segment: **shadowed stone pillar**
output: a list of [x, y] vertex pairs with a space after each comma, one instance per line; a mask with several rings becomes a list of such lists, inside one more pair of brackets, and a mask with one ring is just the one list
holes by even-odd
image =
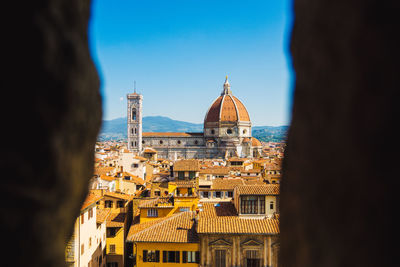
[[2, 95], [3, 103], [1, 107], [2, 121], [2, 156], [7, 155], [1, 161], [2, 185], [0, 189], [1, 203], [1, 236], [6, 243], [2, 250], [2, 266], [39, 266], [56, 267], [63, 266], [65, 243], [72, 233], [73, 225], [88, 190], [88, 182], [93, 173], [94, 146], [101, 121], [101, 101], [99, 91], [99, 81], [96, 70], [89, 53], [87, 31], [90, 7], [89, 1], [79, 0], [40, 0], [36, 1], [11, 1], [3, 3], [1, 21], [4, 27], [2, 33]]
[[399, 111], [399, 50], [400, 44], [397, 38], [399, 1], [394, 1], [294, 0], [295, 17], [291, 43], [292, 60], [296, 75], [292, 121], [288, 137], [281, 188], [281, 215], [280, 222], [281, 242], [279, 263], [283, 266], [331, 267], [336, 266], [391, 266], [397, 253], [393, 244], [397, 237], [393, 213], [398, 210], [396, 195], [399, 187], [398, 168], [399, 135], [397, 127]]

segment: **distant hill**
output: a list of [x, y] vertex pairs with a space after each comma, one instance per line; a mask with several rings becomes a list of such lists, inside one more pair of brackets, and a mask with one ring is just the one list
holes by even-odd
[[[203, 132], [203, 124], [198, 124], [175, 120], [162, 116], [147, 116], [143, 118], [143, 132]], [[109, 140], [127, 139], [127, 117], [110, 120], [104, 120], [99, 136], [99, 140]], [[252, 136], [253, 136], [261, 141], [267, 142], [271, 141], [274, 142], [285, 140], [288, 126], [254, 126], [252, 129]]]
[[[161, 116], [147, 116], [142, 118], [143, 126], [143, 132], [203, 132], [203, 124], [197, 124], [181, 121], [171, 119], [167, 117]], [[127, 138], [127, 117], [123, 118], [119, 118], [111, 120], [104, 120], [103, 123], [102, 128], [99, 135], [99, 139], [123, 139]]]

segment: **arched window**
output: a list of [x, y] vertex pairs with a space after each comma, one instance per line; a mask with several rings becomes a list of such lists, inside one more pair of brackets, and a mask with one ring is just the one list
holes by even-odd
[[232, 134], [232, 129], [227, 129], [227, 134]]
[[131, 128], [131, 132], [133, 135], [134, 131], [133, 128]]
[[135, 128], [134, 131], [135, 134], [137, 134], [137, 128]]
[[132, 108], [132, 120], [135, 121], [137, 116], [136, 112], [136, 108]]
[[134, 145], [136, 148], [137, 146], [137, 142], [135, 140]]

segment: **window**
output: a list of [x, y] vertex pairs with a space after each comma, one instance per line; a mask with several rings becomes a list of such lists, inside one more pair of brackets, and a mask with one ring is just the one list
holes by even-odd
[[211, 131], [211, 134], [215, 134], [215, 130], [213, 128]]
[[115, 237], [117, 230], [118, 229], [113, 227], [109, 227], [105, 230], [107, 230], [107, 237]]
[[109, 253], [111, 254], [115, 254], [116, 252], [115, 248], [115, 244], [110, 244], [109, 247]]
[[208, 191], [204, 191], [203, 194], [204, 199], [205, 198], [209, 198], [209, 192]]
[[137, 128], [135, 128], [134, 131], [135, 134], [137, 134]]
[[259, 267], [260, 265], [260, 259], [258, 255], [258, 251], [256, 250], [247, 250], [246, 253], [246, 266], [249, 267]]
[[85, 254], [84, 253], [84, 244], [81, 244], [81, 255]]
[[134, 147], [137, 147], [137, 142], [135, 140], [134, 145]]
[[143, 262], [159, 262], [160, 260], [159, 250], [143, 250]]
[[92, 238], [90, 236], [89, 241], [89, 248], [91, 248], [92, 242]]
[[196, 145], [200, 142], [197, 140], [195, 140], [194, 143]]
[[90, 208], [88, 212], [88, 219], [89, 219], [93, 217], [93, 208]]
[[85, 223], [84, 222], [84, 214], [85, 213], [81, 214], [81, 224]]
[[184, 180], [184, 172], [182, 171], [178, 171], [178, 179], [180, 180]]
[[134, 129], [132, 127], [131, 129], [131, 133], [133, 134], [134, 133]]
[[161, 144], [163, 144], [163, 141], [161, 140], [158, 142]]
[[174, 263], [180, 263], [180, 251], [163, 251], [163, 262]]
[[215, 250], [215, 262], [214, 266], [219, 267], [226, 267], [226, 250]]
[[160, 196], [161, 195], [160, 191], [154, 191], [154, 195], [156, 196]]
[[107, 200], [105, 202], [105, 207], [108, 208], [112, 208], [113, 206], [113, 201]]
[[240, 198], [240, 202], [241, 206], [240, 208], [241, 214], [265, 214], [265, 196], [242, 196]]
[[142, 144], [145, 144], [145, 142], [146, 141], [142, 140]]
[[233, 191], [228, 191], [228, 197], [231, 198], [233, 197]]
[[191, 179], [195, 178], [195, 171], [189, 171], [189, 179]]
[[243, 134], [246, 134], [247, 130], [245, 128], [243, 131]]
[[181, 141], [179, 140], [178, 139], [177, 144], [181, 144]]
[[151, 208], [147, 210], [147, 217], [158, 217], [158, 210], [153, 208]]
[[118, 267], [118, 263], [116, 262], [108, 262], [107, 265], [107, 267]]
[[193, 194], [193, 189], [192, 188], [188, 188], [188, 196], [192, 196]]
[[232, 134], [232, 129], [227, 129], [227, 134]]
[[117, 201], [117, 207], [119, 208], [123, 208], [124, 206], [124, 201]]
[[135, 121], [136, 121], [136, 117], [137, 113], [136, 115], [136, 109], [134, 108], [132, 108], [132, 120]]
[[182, 263], [199, 263], [200, 261], [199, 255], [199, 251], [183, 251], [182, 254]]
[[270, 203], [270, 209], [273, 210], [274, 208], [274, 203], [272, 200]]
[[216, 191], [215, 194], [216, 199], [217, 198], [221, 198], [221, 194], [222, 195], [220, 191]]

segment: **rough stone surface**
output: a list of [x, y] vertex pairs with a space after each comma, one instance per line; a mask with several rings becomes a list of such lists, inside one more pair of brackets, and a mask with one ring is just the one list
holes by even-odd
[[36, 1], [12, 1], [3, 4], [1, 20], [4, 30], [2, 34], [2, 63], [3, 67], [2, 84], [2, 152], [1, 169], [2, 183], [0, 187], [1, 203], [0, 209], [1, 219], [1, 236], [4, 243], [2, 250], [2, 266], [64, 266], [64, 244], [72, 232], [73, 223], [79, 213], [80, 207], [87, 193], [88, 182], [93, 172], [94, 146], [101, 121], [101, 104], [98, 75], [89, 53], [87, 32], [90, 9], [90, 1], [74, 0], [40, 0]]
[[398, 151], [398, 127], [399, 104], [398, 91], [400, 82], [399, 67], [399, 42], [396, 38], [399, 1], [364, 1], [294, 0], [295, 19], [291, 42], [292, 58], [296, 76], [292, 119], [284, 163], [281, 193], [281, 248], [280, 263], [284, 266], [392, 266], [396, 252], [392, 242], [396, 239], [393, 212], [397, 211], [396, 198], [399, 183], [397, 167]]

